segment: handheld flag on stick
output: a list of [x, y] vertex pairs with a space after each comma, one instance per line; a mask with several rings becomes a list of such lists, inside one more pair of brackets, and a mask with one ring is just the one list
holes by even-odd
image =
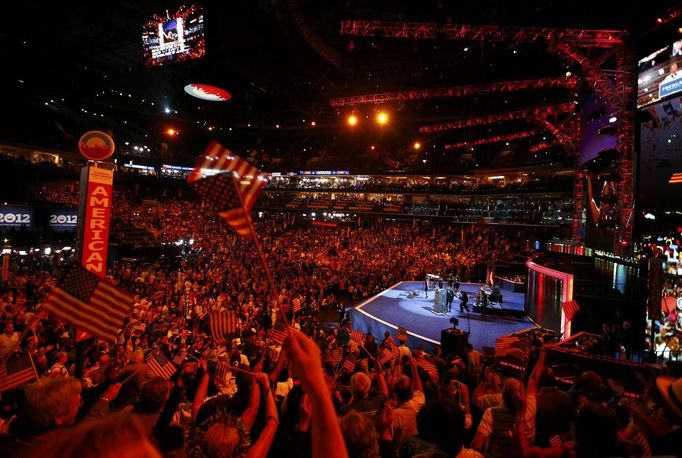
[[379, 356], [379, 363], [383, 365], [392, 360], [396, 357], [395, 356], [391, 349], [388, 348], [384, 348]]
[[408, 340], [408, 336], [407, 331], [406, 329], [402, 327], [398, 327], [396, 335], [396, 339], [400, 341], [404, 341]]
[[13, 356], [11, 356], [4, 362], [0, 362], [0, 393], [16, 388], [35, 381], [38, 379], [31, 357], [29, 353], [24, 353]]
[[294, 314], [298, 313], [301, 309], [301, 302], [299, 298], [295, 298], [292, 302], [292, 310]]
[[130, 313], [134, 301], [133, 296], [115, 287], [79, 265], [73, 265], [59, 283], [46, 298], [43, 304], [42, 309], [52, 314], [61, 320], [71, 325], [110, 342], [114, 342], [119, 331]]
[[220, 312], [211, 312], [210, 315], [209, 321], [211, 336], [215, 342], [221, 344], [227, 341], [224, 335], [234, 333], [237, 331], [238, 319], [236, 312], [232, 311], [224, 311]]
[[[272, 274], [263, 254], [251, 217], [251, 210], [265, 183], [265, 178], [257, 168], [216, 142], [211, 142], [206, 151], [190, 174], [187, 180], [202, 197], [218, 214], [222, 218], [236, 230], [238, 234], [246, 238], [253, 238], [255, 246], [268, 281], [274, 301], [279, 307], [278, 293]], [[279, 314], [280, 318], [288, 327], [289, 323], [285, 313], [280, 309]]]
[[250, 212], [265, 183], [264, 177], [256, 167], [216, 142], [212, 142], [187, 180], [210, 207], [242, 236], [247, 238], [255, 236], [252, 227]]
[[270, 331], [270, 338], [278, 345], [282, 345], [286, 339], [289, 334], [295, 330], [292, 326], [290, 326], [284, 330], [280, 330], [273, 328]]
[[347, 359], [344, 362], [342, 366], [342, 370], [351, 373], [354, 371], [356, 362], [356, 357], [353, 355], [349, 355]]
[[360, 331], [353, 329], [350, 330], [350, 335], [351, 339], [360, 345], [362, 345], [365, 341], [365, 334]]
[[343, 349], [339, 347], [335, 348], [331, 351], [331, 362], [337, 367], [342, 358], [343, 354]]
[[562, 308], [566, 317], [566, 321], [571, 321], [576, 314], [577, 314], [580, 309], [579, 304], [574, 300], [569, 301], [562, 302]]
[[160, 352], [155, 355], [153, 355], [148, 359], [147, 364], [150, 370], [157, 376], [162, 377], [166, 379], [170, 379], [174, 375], [177, 370], [176, 366], [166, 357], [164, 353]]

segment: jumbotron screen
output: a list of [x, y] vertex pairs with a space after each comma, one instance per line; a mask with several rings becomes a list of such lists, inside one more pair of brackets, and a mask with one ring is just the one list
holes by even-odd
[[639, 60], [638, 65], [638, 83], [637, 106], [639, 108], [655, 103], [672, 95], [682, 93], [682, 39], [670, 43]]
[[154, 14], [143, 26], [142, 36], [144, 57], [146, 66], [151, 67], [203, 57], [205, 53], [204, 20], [202, 7], [197, 3], [190, 6], [181, 5], [176, 11], [166, 10], [164, 15]]

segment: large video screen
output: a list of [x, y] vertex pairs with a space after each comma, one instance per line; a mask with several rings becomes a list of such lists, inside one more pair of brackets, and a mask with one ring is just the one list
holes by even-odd
[[675, 94], [682, 93], [682, 39], [669, 44], [657, 50], [645, 57], [639, 60], [638, 67], [638, 86], [637, 107], [640, 108], [659, 101]]
[[177, 62], [203, 57], [205, 53], [204, 22], [203, 10], [199, 4], [194, 4], [190, 6], [181, 6], [175, 11], [168, 10], [162, 15], [154, 14], [143, 26], [142, 38], [145, 63], [148, 67], [160, 66], [168, 63]]
[[656, 104], [642, 111], [642, 121], [640, 125], [640, 151], [639, 170], [638, 205], [645, 218], [655, 221], [662, 216], [674, 214], [682, 210], [682, 142], [682, 97], [677, 97]]

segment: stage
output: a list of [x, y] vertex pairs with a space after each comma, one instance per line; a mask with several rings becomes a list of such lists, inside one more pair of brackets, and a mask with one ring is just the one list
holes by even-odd
[[440, 343], [440, 330], [452, 327], [449, 318], [456, 317], [459, 321], [458, 330], [470, 331], [469, 342], [480, 351], [484, 346], [494, 347], [496, 337], [536, 326], [523, 315], [525, 294], [503, 290], [503, 303], [489, 305], [485, 316], [474, 311], [475, 298], [482, 284], [476, 283], [462, 283], [460, 289], [467, 292], [469, 299], [469, 313], [459, 311], [460, 300], [456, 297], [452, 304], [452, 312], [444, 314], [434, 312], [434, 291], [429, 289], [428, 298], [424, 298], [424, 283], [420, 281], [407, 281], [399, 283], [354, 307], [349, 310], [354, 329], [371, 333], [381, 340], [385, 331], [390, 331], [394, 338], [398, 325], [407, 329], [409, 338], [407, 344], [414, 348], [422, 344], [429, 350]]

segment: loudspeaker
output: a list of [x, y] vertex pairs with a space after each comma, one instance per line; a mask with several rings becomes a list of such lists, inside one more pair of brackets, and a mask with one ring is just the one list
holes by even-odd
[[466, 360], [466, 348], [468, 341], [469, 333], [467, 332], [450, 328], [441, 330], [441, 348], [443, 356], [450, 355], [457, 355]]

